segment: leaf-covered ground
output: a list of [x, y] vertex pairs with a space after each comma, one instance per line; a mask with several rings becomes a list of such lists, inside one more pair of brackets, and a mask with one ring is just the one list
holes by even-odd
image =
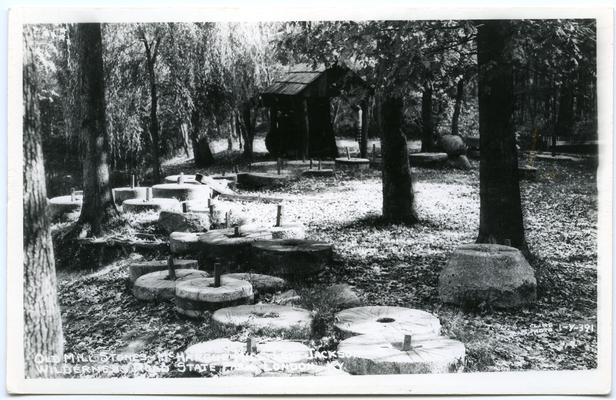
[[[371, 171], [362, 175], [340, 175], [336, 178], [301, 179], [278, 191], [246, 194], [273, 196], [283, 199], [284, 220], [305, 223], [309, 237], [334, 243], [336, 256], [334, 263], [312, 283], [305, 285], [315, 287], [336, 283], [351, 283], [365, 304], [402, 306], [422, 309], [438, 314], [443, 326], [443, 334], [464, 342], [467, 349], [467, 371], [592, 369], [596, 367], [597, 346], [596, 323], [597, 299], [597, 201], [596, 170], [586, 162], [534, 162], [542, 174], [538, 182], [521, 182], [527, 240], [533, 255], [529, 261], [537, 273], [539, 301], [533, 307], [516, 311], [482, 309], [471, 311], [441, 304], [437, 296], [438, 276], [449, 255], [458, 245], [474, 241], [478, 232], [479, 212], [478, 164], [470, 171], [415, 169], [416, 208], [422, 222], [414, 226], [384, 224], [379, 219], [382, 197], [379, 171]], [[209, 327], [208, 317], [195, 321], [178, 316], [170, 303], [144, 303], [133, 298], [128, 283], [127, 265], [131, 258], [120, 260], [94, 273], [59, 273], [60, 296], [67, 353], [144, 354], [143, 369], [73, 373], [77, 376], [184, 376], [173, 367], [173, 359], [159, 359], [166, 353], [182, 351], [190, 344], [221, 336]], [[315, 347], [335, 349], [337, 339], [331, 330], [332, 313], [324, 303], [309, 297], [310, 287], [298, 287], [306, 306], [315, 309], [325, 330], [310, 343]], [[248, 202], [241, 206], [255, 222], [274, 222], [276, 205]], [[125, 368], [128, 362], [116, 360], [109, 364]], [[150, 367], [169, 366], [169, 370], [146, 369]]]

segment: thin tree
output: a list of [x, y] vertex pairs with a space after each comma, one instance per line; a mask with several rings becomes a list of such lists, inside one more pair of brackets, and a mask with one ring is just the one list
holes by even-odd
[[109, 143], [105, 121], [105, 99], [102, 48], [101, 25], [97, 23], [78, 24], [75, 32], [78, 60], [78, 86], [79, 124], [80, 136], [83, 141], [84, 154], [83, 167], [84, 195], [81, 213], [76, 228], [81, 231], [80, 236], [96, 236], [102, 233], [106, 225], [119, 216], [114, 204], [109, 179], [108, 153]]
[[54, 370], [35, 363], [35, 355], [63, 357], [63, 338], [60, 311], [57, 296], [54, 255], [47, 213], [47, 206], [45, 177], [40, 126], [40, 115], [38, 107], [36, 73], [32, 48], [32, 32], [25, 26], [24, 33], [24, 48], [23, 87], [24, 104], [23, 129], [23, 161], [24, 205], [23, 226], [24, 254], [24, 348], [25, 376], [29, 378], [48, 378], [54, 376]]
[[479, 76], [478, 80], [479, 102], [480, 146], [481, 150], [480, 169], [480, 226], [477, 242], [506, 244], [527, 251], [527, 245], [525, 240], [519, 184], [517, 151], [512, 121], [513, 117], [512, 23], [506, 20], [481, 21], [478, 27], [478, 56]]

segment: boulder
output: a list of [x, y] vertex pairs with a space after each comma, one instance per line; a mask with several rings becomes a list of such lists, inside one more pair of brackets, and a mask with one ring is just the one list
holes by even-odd
[[512, 247], [495, 244], [468, 244], [459, 247], [452, 253], [447, 264], [442, 270], [439, 280], [439, 295], [442, 302], [470, 306], [474, 306], [484, 303], [497, 308], [513, 308], [536, 302], [536, 280], [533, 270], [519, 250]]
[[158, 222], [158, 226], [167, 233], [178, 232], [203, 232], [210, 229], [210, 220], [209, 213], [200, 213], [186, 212], [186, 213], [170, 211], [160, 211]]
[[[142, 261], [129, 265], [129, 278], [132, 284], [141, 276], [153, 272], [167, 270], [168, 268], [168, 260], [153, 260], [151, 261]], [[186, 270], [191, 269], [198, 269], [198, 263], [196, 260], [184, 259], [174, 259], [174, 264], [177, 269], [182, 269]]]
[[222, 329], [229, 328], [237, 329], [246, 328], [253, 333], [258, 334], [263, 334], [268, 336], [275, 335], [290, 338], [300, 338], [305, 339], [309, 338], [311, 334], [312, 318], [311, 313], [307, 310], [300, 308], [271, 304], [259, 304], [255, 305], [243, 305], [220, 309], [215, 312], [212, 316], [212, 324], [217, 327]]
[[323, 293], [324, 298], [328, 299], [328, 304], [332, 306], [332, 307], [343, 308], [357, 307], [361, 305], [361, 301], [350, 285], [346, 284], [336, 284], [326, 288]]
[[458, 156], [465, 155], [467, 148], [463, 140], [460, 136], [456, 135], [443, 135], [440, 139], [441, 146], [447, 155], [452, 156]]
[[452, 168], [457, 169], [464, 170], [468, 170], [472, 168], [472, 167], [468, 159], [465, 155], [460, 155], [456, 156], [449, 156], [447, 160], [447, 165]]

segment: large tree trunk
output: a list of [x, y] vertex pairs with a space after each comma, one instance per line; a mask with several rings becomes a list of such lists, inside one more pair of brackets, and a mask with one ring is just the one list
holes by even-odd
[[24, 347], [25, 377], [30, 378], [47, 378], [56, 376], [53, 368], [46, 369], [47, 364], [37, 364], [34, 359], [37, 354], [46, 357], [57, 356], [61, 358], [63, 351], [63, 340], [60, 311], [56, 290], [56, 280], [53, 249], [47, 213], [47, 204], [44, 167], [36, 89], [36, 75], [33, 52], [31, 47], [33, 39], [28, 27], [24, 27], [24, 46], [25, 44], [23, 79], [24, 112], [23, 121], [23, 152], [24, 160], [23, 171], [24, 197], [23, 201], [24, 279]]
[[83, 173], [84, 193], [82, 209], [78, 223], [87, 231], [89, 227], [89, 235], [96, 236], [102, 232], [103, 226], [119, 215], [113, 201], [109, 178], [108, 153], [109, 146], [105, 123], [105, 108], [103, 62], [102, 53], [101, 28], [99, 23], [78, 24], [76, 32], [79, 64], [79, 77], [80, 135], [84, 143], [85, 155], [83, 165]]
[[148, 42], [144, 32], [141, 32], [143, 42], [146, 54], [146, 64], [150, 89], [151, 104], [150, 109], [150, 119], [149, 124], [152, 143], [152, 158], [153, 180], [160, 183], [162, 176], [160, 157], [160, 144], [159, 125], [157, 109], [158, 103], [158, 96], [155, 72], [155, 66], [161, 39], [159, 36], [152, 45]]
[[367, 100], [363, 100], [360, 105], [362, 113], [361, 114], [360, 142], [359, 149], [360, 147], [360, 158], [367, 158], [368, 148], [368, 114], [369, 110], [368, 109]]
[[214, 161], [213, 155], [209, 146], [208, 136], [199, 137], [202, 126], [202, 120], [199, 111], [195, 109], [192, 111], [191, 118], [191, 139], [193, 147], [194, 163], [196, 167], [206, 167], [212, 165]]
[[513, 87], [511, 22], [504, 20], [497, 21], [482, 21], [478, 33], [479, 99], [480, 146], [481, 150], [480, 169], [480, 223], [478, 243], [492, 243], [507, 244], [528, 251], [525, 239], [519, 186], [517, 153], [514, 132], [512, 124], [513, 106]]
[[570, 139], [573, 133], [574, 117], [574, 93], [573, 89], [575, 83], [573, 75], [569, 79], [560, 90], [560, 99], [558, 108], [558, 112], [556, 124], [556, 131], [555, 129], [556, 136], [561, 136]]
[[248, 161], [252, 160], [253, 156], [253, 146], [255, 129], [256, 121], [257, 109], [254, 113], [254, 116], [252, 116], [251, 107], [252, 106], [248, 103], [242, 105], [241, 110], [241, 115], [243, 130], [242, 128], [242, 133], [244, 136], [244, 145], [243, 158]]
[[380, 105], [381, 142], [382, 162], [383, 202], [383, 218], [392, 222], [415, 223], [418, 219], [414, 209], [414, 196], [406, 140], [401, 131], [402, 109], [402, 100], [398, 98], [386, 98]]
[[431, 81], [425, 84], [422, 96], [422, 106], [421, 110], [422, 120], [422, 143], [421, 152], [432, 152], [434, 149], [433, 130], [434, 132], [433, 116], [432, 87]]
[[459, 119], [461, 108], [461, 106], [464, 94], [464, 78], [460, 78], [457, 84], [457, 89], [453, 115], [452, 117], [451, 134], [454, 135], [459, 135]]

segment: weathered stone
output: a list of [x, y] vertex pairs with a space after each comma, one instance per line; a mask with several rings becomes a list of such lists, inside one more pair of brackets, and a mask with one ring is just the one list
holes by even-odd
[[296, 279], [314, 275], [321, 271], [331, 263], [333, 254], [332, 244], [310, 240], [290, 239], [280, 239], [278, 240], [271, 240], [255, 241], [252, 245], [252, 259], [256, 269], [265, 273]]
[[324, 298], [328, 299], [328, 304], [332, 306], [332, 307], [343, 308], [357, 307], [361, 305], [361, 301], [350, 285], [346, 284], [336, 284], [326, 288], [323, 293]]
[[226, 328], [246, 328], [256, 334], [275, 335], [291, 338], [309, 338], [311, 333], [312, 317], [310, 312], [304, 309], [286, 306], [271, 304], [259, 304], [255, 305], [244, 305], [220, 309], [215, 312], [212, 316], [212, 321], [213, 325], [223, 329]]
[[452, 156], [448, 157], [447, 161], [447, 165], [452, 168], [463, 170], [468, 170], [472, 168], [472, 167], [468, 159], [465, 155], [461, 155], [457, 156]]
[[171, 280], [168, 275], [168, 271], [164, 270], [150, 273], [139, 277], [135, 282], [133, 288], [133, 293], [139, 300], [166, 300], [174, 298], [176, 284], [180, 282], [198, 278], [205, 278], [209, 276], [206, 272], [190, 269], [186, 270], [182, 269], [175, 269], [176, 280]]
[[212, 196], [212, 190], [209, 186], [200, 184], [190, 184], [186, 183], [178, 184], [169, 183], [165, 184], [160, 184], [152, 186], [152, 193], [154, 198], [160, 198], [175, 199], [179, 201], [194, 200], [203, 200], [205, 201]]
[[313, 178], [322, 177], [331, 177], [335, 176], [335, 173], [333, 169], [309, 169], [302, 172], [302, 176], [309, 177], [315, 177]]
[[536, 181], [537, 179], [538, 174], [538, 170], [536, 167], [532, 167], [532, 166], [527, 165], [525, 166], [520, 166], [518, 167], [519, 179], [522, 180]]
[[176, 212], [170, 211], [162, 211], [159, 215], [158, 226], [167, 233], [178, 232], [203, 232], [210, 229], [210, 222], [209, 213]]
[[533, 270], [520, 251], [512, 247], [494, 244], [467, 244], [457, 248], [450, 257], [448, 263], [442, 270], [439, 281], [439, 296], [443, 302], [471, 306], [483, 303], [499, 308], [512, 308], [536, 302], [536, 281]]
[[273, 293], [284, 289], [288, 286], [288, 282], [285, 279], [269, 275], [254, 273], [229, 273], [222, 276], [225, 277], [247, 281], [251, 283], [255, 293]]
[[443, 135], [440, 139], [441, 146], [447, 155], [452, 156], [458, 156], [465, 155], [467, 148], [463, 140], [460, 136], [454, 135]]
[[[226, 202], [215, 200], [209, 201], [189, 201], [185, 202], [187, 208], [187, 212], [202, 213], [207, 213], [209, 217], [211, 229], [217, 229], [226, 227], [227, 219], [227, 215], [229, 215], [229, 226], [236, 226], [243, 225], [247, 222], [247, 218], [239, 205], [230, 202]], [[212, 207], [210, 208], [209, 203]]]
[[125, 200], [134, 199], [145, 199], [146, 195], [147, 187], [121, 187], [119, 188], [114, 188], [112, 191], [114, 201], [117, 206], [121, 206]]
[[[133, 283], [141, 276], [153, 272], [167, 270], [168, 268], [168, 260], [153, 260], [151, 261], [142, 261], [129, 265], [129, 278], [131, 283]], [[182, 259], [174, 259], [174, 264], [177, 269], [198, 269], [198, 263], [196, 260]]]
[[180, 202], [174, 199], [158, 198], [153, 198], [149, 200], [133, 199], [125, 200], [122, 205], [123, 212], [132, 213], [155, 212], [164, 210], [173, 211], [181, 211], [181, 207]]
[[440, 334], [440, 323], [437, 317], [427, 312], [419, 310], [401, 307], [379, 306], [367, 306], [347, 309], [336, 314], [336, 321], [335, 326], [344, 338], [356, 335], [379, 335], [385, 338], [397, 338], [406, 335], [412, 335], [417, 338], [422, 337], [432, 337]]
[[370, 167], [370, 160], [363, 158], [352, 158], [341, 157], [335, 159], [335, 165], [337, 169], [344, 171], [355, 171], [368, 170]]
[[177, 284], [175, 290], [175, 297], [176, 311], [184, 315], [195, 318], [200, 316], [207, 312], [213, 311], [221, 308], [244, 304], [250, 304], [253, 299], [253, 292], [251, 282], [221, 276], [220, 287], [214, 287], [215, 277], [208, 278], [194, 279]]
[[442, 337], [415, 338], [411, 336], [411, 344], [410, 349], [405, 350], [403, 346], [405, 336], [400, 336], [397, 340], [384, 338], [377, 335], [359, 335], [347, 339], [341, 342], [338, 347], [338, 353], [344, 369], [354, 375], [407, 374], [425, 374], [463, 372], [465, 357], [465, 347], [461, 342]]
[[259, 189], [276, 188], [285, 185], [292, 179], [294, 175], [288, 171], [281, 171], [280, 175], [275, 172], [270, 173], [264, 172], [245, 172], [237, 174], [237, 183], [238, 187], [246, 189], [253, 189], [257, 190]]
[[448, 157], [446, 153], [413, 153], [409, 155], [409, 162], [411, 166], [424, 167], [441, 167], [445, 165]]
[[293, 289], [284, 292], [278, 295], [273, 296], [272, 301], [273, 303], [283, 305], [292, 305], [300, 303], [301, 298], [297, 292]]
[[72, 214], [78, 214], [81, 210], [83, 197], [80, 195], [75, 195], [73, 196], [67, 195], [65, 196], [61, 196], [48, 199], [47, 207], [50, 218], [53, 219], [62, 218]]
[[195, 174], [178, 174], [176, 175], [171, 175], [164, 178], [164, 183], [173, 184], [177, 184], [180, 179], [182, 183], [187, 184], [202, 184], [195, 179]]
[[200, 249], [199, 244], [199, 238], [202, 233], [184, 232], [174, 232], [170, 234], [169, 244], [170, 250], [172, 254], [182, 255], [187, 254], [195, 254], [199, 253]]

